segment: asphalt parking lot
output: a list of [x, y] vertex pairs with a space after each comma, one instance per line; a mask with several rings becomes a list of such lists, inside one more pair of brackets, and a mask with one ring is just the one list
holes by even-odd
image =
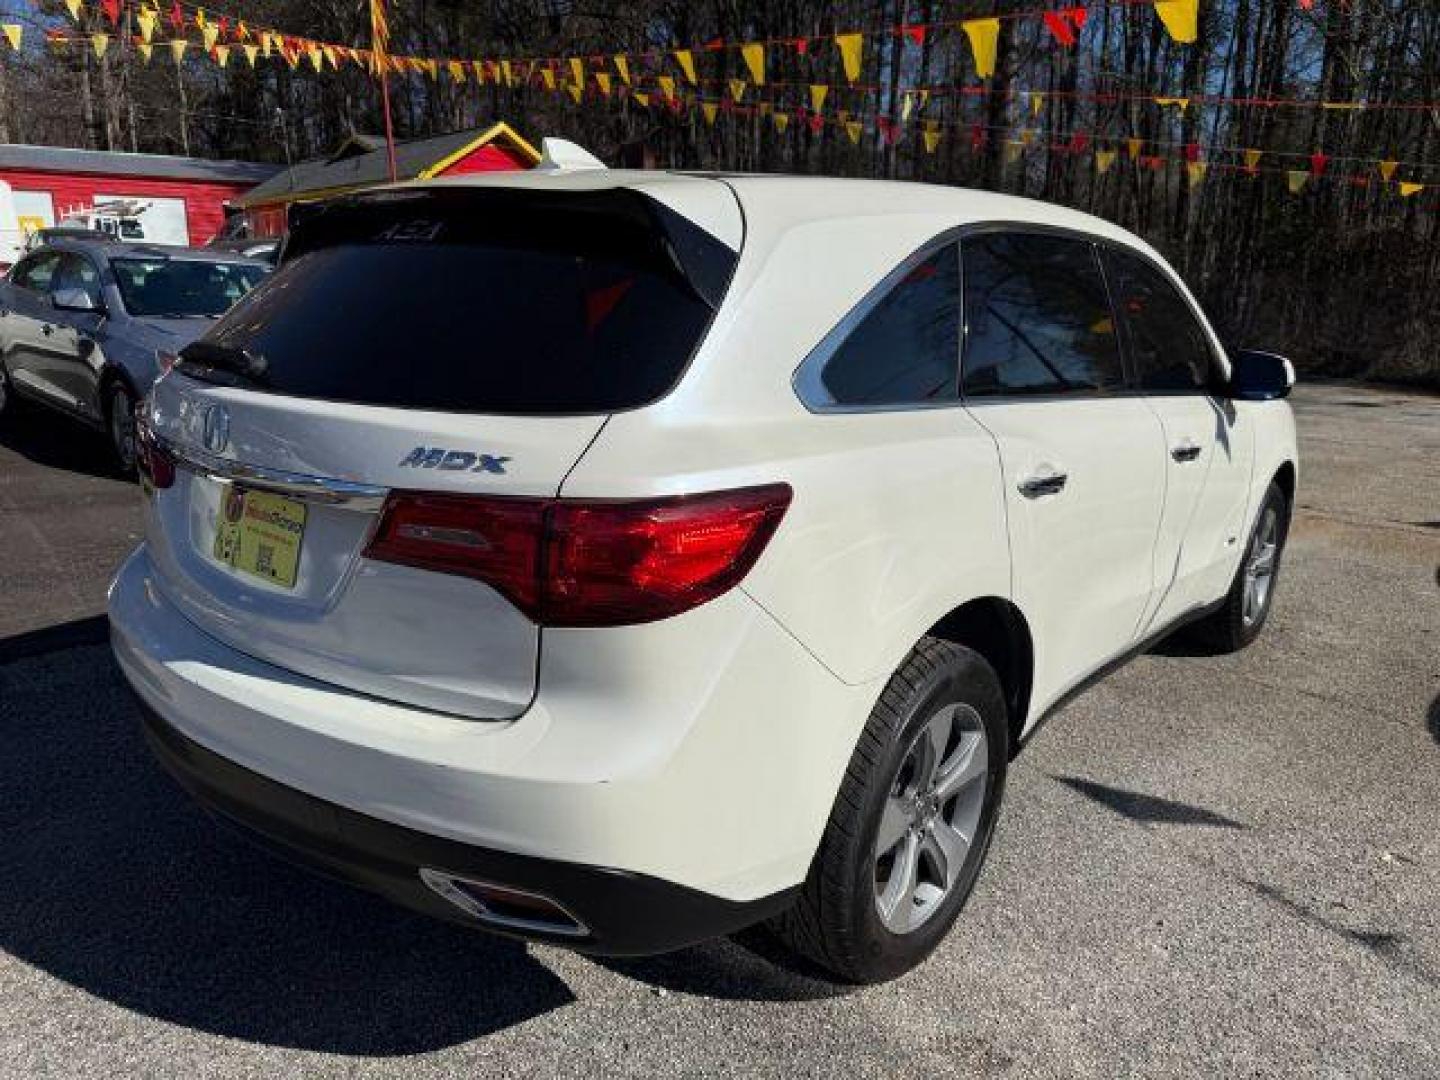
[[1243, 655], [1210, 659], [1172, 642], [1122, 670], [1056, 716], [1015, 763], [992, 859], [958, 927], [929, 965], [888, 986], [846, 991], [772, 965], [747, 947], [725, 940], [652, 961], [605, 961], [493, 939], [425, 920], [271, 860], [212, 824], [150, 762], [104, 639], [103, 592], [110, 573], [137, 540], [137, 490], [106, 473], [100, 441], [36, 413], [0, 433], [0, 1075], [137, 1076], [761, 1075], [1204, 1076], [1440, 1076], [1440, 398], [1342, 386], [1303, 386], [1294, 395], [1303, 453], [1299, 508], [1271, 621], [1263, 639]]

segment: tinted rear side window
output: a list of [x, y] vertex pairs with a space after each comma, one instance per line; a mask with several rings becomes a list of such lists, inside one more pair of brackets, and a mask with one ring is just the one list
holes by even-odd
[[295, 396], [421, 409], [522, 414], [605, 412], [647, 405], [674, 386], [702, 338], [733, 270], [736, 253], [680, 216], [637, 193], [617, 190], [581, 194], [471, 189], [359, 198], [332, 205], [295, 225], [283, 265], [206, 335], [205, 344], [255, 357], [247, 384]]
[[820, 380], [833, 403], [844, 406], [900, 406], [955, 399], [958, 391], [959, 312], [958, 307], [959, 276], [956, 246], [950, 243], [907, 270], [863, 318], [826, 363]]
[[966, 328], [962, 386], [966, 396], [1044, 394], [1112, 391], [1123, 387], [1124, 379], [1117, 337], [1104, 281], [1091, 243], [1083, 240], [1037, 234], [995, 233], [966, 238], [961, 245]]
[[1110, 249], [1105, 256], [1116, 305], [1125, 321], [1135, 377], [1142, 390], [1203, 392], [1211, 383], [1213, 356], [1207, 336], [1188, 303], [1172, 283], [1143, 259]]

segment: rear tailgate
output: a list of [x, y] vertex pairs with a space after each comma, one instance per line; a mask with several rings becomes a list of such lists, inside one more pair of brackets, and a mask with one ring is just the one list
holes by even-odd
[[[172, 484], [147, 484], [147, 543], [164, 593], [201, 629], [252, 657], [365, 694], [476, 718], [509, 718], [524, 712], [534, 693], [541, 629], [492, 586], [469, 577], [378, 560], [365, 554], [387, 496], [400, 490], [493, 497], [552, 497], [613, 411], [647, 405], [679, 380], [721, 297], [736, 252], [661, 204], [620, 188], [576, 193], [439, 190], [434, 196], [350, 199], [292, 233], [285, 262], [157, 382], [143, 414], [152, 442], [177, 463]], [[728, 187], [697, 180], [723, 214], [739, 215]], [[484, 549], [487, 539], [468, 532], [463, 540]]]

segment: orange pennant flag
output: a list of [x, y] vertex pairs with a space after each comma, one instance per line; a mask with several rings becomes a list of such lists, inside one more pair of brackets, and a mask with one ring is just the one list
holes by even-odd
[[1257, 149], [1247, 149], [1244, 153], [1244, 158], [1246, 170], [1253, 173], [1258, 169], [1259, 163], [1263, 155], [1261, 150]]
[[[843, 68], [848, 82], [855, 83], [860, 76], [862, 61], [864, 36], [860, 33], [850, 33], [835, 36], [834, 40], [841, 53]], [[858, 143], [858, 135], [851, 140]]]

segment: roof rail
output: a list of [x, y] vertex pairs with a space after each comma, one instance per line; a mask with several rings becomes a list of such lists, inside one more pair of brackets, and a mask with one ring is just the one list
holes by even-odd
[[535, 167], [537, 171], [554, 172], [566, 172], [588, 170], [606, 170], [605, 164], [580, 146], [568, 140], [547, 137], [542, 140], [542, 156], [540, 161]]

